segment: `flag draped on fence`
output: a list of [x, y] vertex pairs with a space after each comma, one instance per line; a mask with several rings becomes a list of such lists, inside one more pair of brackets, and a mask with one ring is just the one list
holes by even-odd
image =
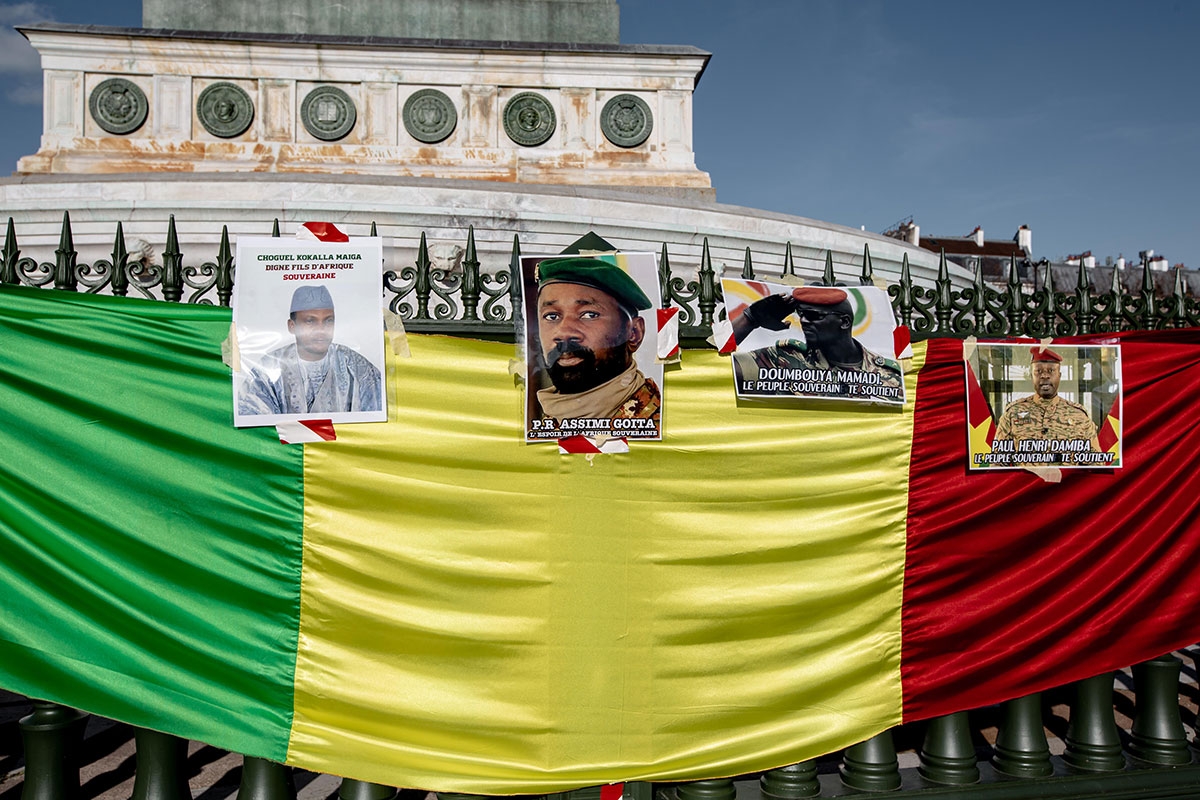
[[1152, 657], [1200, 639], [1200, 475], [1199, 336], [1194, 330], [1108, 336], [1124, 346], [1123, 470], [1070, 473], [1057, 485], [1022, 471], [967, 472], [962, 348], [949, 340], [915, 345], [904, 410], [737, 403], [726, 356], [692, 350], [666, 379], [663, 442], [631, 444], [628, 454], [584, 456], [521, 442], [522, 402], [508, 369], [512, 346], [434, 336], [410, 337], [412, 357], [389, 364], [389, 422], [339, 426], [336, 441], [284, 446], [271, 429], [233, 429], [229, 371], [219, 355], [231, 321], [226, 309], [0, 287], [0, 587], [0, 686], [252, 755], [387, 784], [475, 793], [543, 792], [625, 780], [721, 777], [785, 765], [853, 744], [900, 722], [989, 704]]

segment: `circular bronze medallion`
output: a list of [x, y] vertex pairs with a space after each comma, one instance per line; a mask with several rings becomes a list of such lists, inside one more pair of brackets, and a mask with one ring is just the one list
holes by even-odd
[[525, 146], [537, 146], [548, 140], [556, 128], [555, 114], [549, 102], [541, 95], [531, 92], [524, 92], [516, 95], [509, 100], [504, 109], [503, 121], [506, 134], [516, 143]]
[[455, 129], [457, 122], [457, 114], [452, 101], [445, 93], [434, 89], [422, 89], [411, 95], [404, 104], [402, 116], [406, 131], [415, 139], [424, 143], [436, 143], [445, 140]]
[[225, 138], [232, 138], [242, 134], [249, 128], [254, 116], [253, 104], [248, 94], [240, 87], [228, 82], [219, 82], [206, 87], [199, 95], [196, 108], [198, 118], [205, 129], [214, 136]]
[[601, 114], [601, 128], [606, 138], [615, 145], [628, 148], [637, 146], [645, 142], [650, 135], [653, 125], [652, 115], [649, 106], [639, 97], [629, 94], [621, 94], [610, 99], [605, 105]]
[[102, 129], [111, 134], [127, 134], [135, 131], [143, 125], [148, 115], [148, 104], [146, 96], [136, 84], [123, 78], [112, 78], [103, 81], [94, 88], [89, 99], [89, 109], [93, 118]]
[[356, 109], [353, 101], [347, 93], [335, 87], [329, 86], [320, 86], [309, 92], [302, 102], [301, 111], [301, 120], [307, 131], [315, 138], [327, 141], [333, 141], [345, 137], [353, 128], [356, 121]]

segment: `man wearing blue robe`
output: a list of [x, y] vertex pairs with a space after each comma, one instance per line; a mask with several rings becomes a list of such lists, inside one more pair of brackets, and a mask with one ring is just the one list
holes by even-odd
[[238, 412], [243, 415], [272, 414], [302, 414], [359, 411], [377, 411], [381, 409], [381, 380], [378, 368], [353, 349], [332, 342], [335, 316], [332, 297], [324, 284], [298, 286], [293, 295], [287, 327], [295, 342], [267, 353], [259, 363], [252, 366], [238, 398]]

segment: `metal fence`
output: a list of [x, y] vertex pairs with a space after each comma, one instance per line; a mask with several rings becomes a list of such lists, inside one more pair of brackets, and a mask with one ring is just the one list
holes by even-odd
[[[943, 255], [936, 280], [926, 287], [913, 282], [905, 255], [898, 281], [887, 287], [898, 323], [908, 327], [916, 339], [940, 336], [1026, 336], [1037, 338], [1106, 332], [1200, 326], [1200, 303], [1177, 272], [1171, 294], [1159, 294], [1148, 262], [1142, 264], [1141, 290], [1130, 294], [1116, 269], [1108, 292], [1093, 292], [1085, 266], [1080, 266], [1075, 288], [1059, 291], [1049, 270], [1042, 286], [1032, 288], [1018, 278], [1018, 264], [1013, 258], [1003, 289], [985, 283], [979, 267], [970, 286], [955, 286]], [[68, 213], [64, 213], [60, 240], [53, 262], [22, 257], [13, 219], [9, 217], [0, 263], [0, 282], [144, 297], [174, 302], [231, 304], [236, 267], [226, 227], [212, 261], [184, 264], [173, 215], [169, 220], [160, 264], [149, 264], [130, 255], [120, 222], [115, 227], [111, 258], [79, 264]], [[514, 336], [513, 308], [519, 308], [521, 243], [515, 235], [509, 262], [484, 269], [477, 255], [473, 229], [467, 229], [461, 269], [435, 268], [423, 233], [414, 264], [385, 266], [383, 289], [390, 309], [402, 318], [408, 330], [509, 340]], [[723, 313], [720, 280], [705, 242], [699, 262], [680, 271], [673, 267], [666, 243], [659, 253], [659, 278], [664, 307], [679, 307], [681, 339], [694, 346], [708, 337], [712, 323]], [[754, 266], [748, 247], [738, 278], [765, 280], [798, 278], [822, 285], [846, 285], [846, 279], [835, 275], [832, 253], [827, 251], [823, 274], [802, 274], [795, 268], [789, 243], [778, 271]], [[868, 245], [864, 247], [861, 273], [849, 280], [860, 285], [876, 284]], [[271, 235], [281, 235], [277, 219]]]
[[[1181, 692], [1182, 660], [1169, 654], [1116, 675], [1106, 673], [1047, 694], [1016, 699], [998, 707], [902, 726], [828, 757], [754, 775], [670, 785], [629, 784], [625, 796], [634, 800], [719, 800], [869, 795], [880, 792], [927, 797], [978, 797], [1139, 798], [1200, 796], [1200, 772], [1184, 724], [1184, 709], [1194, 728], [1196, 709], [1195, 669]], [[1076, 289], [1058, 292], [1052, 282], [1033, 290], [1019, 281], [1015, 262], [1002, 289], [987, 286], [978, 272], [972, 285], [954, 286], [944, 260], [932, 286], [914, 285], [905, 260], [898, 282], [887, 287], [897, 318], [919, 338], [946, 336], [1057, 336], [1135, 329], [1159, 329], [1200, 325], [1200, 306], [1177, 279], [1172, 295], [1158, 296], [1147, 264], [1140, 293], [1127, 293], [1115, 276], [1109, 292], [1092, 293], [1082, 267]], [[161, 265], [133, 259], [117, 224], [111, 257], [80, 265], [67, 213], [53, 262], [21, 256], [13, 219], [9, 219], [0, 262], [0, 283], [229, 306], [235, 279], [235, 263], [226, 230], [213, 260], [187, 266], [172, 218], [166, 232]], [[485, 271], [476, 256], [473, 230], [467, 230], [461, 271], [433, 267], [423, 234], [415, 264], [388, 266], [383, 287], [389, 306], [411, 330], [512, 340], [518, 298], [520, 241], [514, 237], [510, 263]], [[33, 713], [21, 721], [28, 765], [22, 793], [23, 800], [69, 800], [78, 792], [78, 751], [82, 714], [50, 703], [35, 702]], [[705, 246], [699, 262], [678, 274], [663, 244], [658, 268], [664, 306], [680, 308], [682, 339], [691, 344], [705, 339], [722, 309], [720, 282]], [[134, 800], [187, 800], [189, 794], [180, 766], [186, 753], [180, 739], [149, 731], [137, 731], [138, 763]], [[285, 767], [247, 757], [241, 780], [245, 800], [283, 800], [296, 794]], [[748, 249], [739, 277], [748, 279], [801, 278], [825, 285], [841, 285], [828, 253], [823, 275], [798, 275], [788, 249], [779, 270], [761, 271], [752, 264]], [[346, 800], [383, 800], [396, 794], [392, 788], [346, 780], [338, 794]], [[875, 284], [869, 250], [855, 284]], [[595, 800], [598, 789], [568, 793], [574, 800]], [[1053, 753], [1045, 729], [1055, 732]]]

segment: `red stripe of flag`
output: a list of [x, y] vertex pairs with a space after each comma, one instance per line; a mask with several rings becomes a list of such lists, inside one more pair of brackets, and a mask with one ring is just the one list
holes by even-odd
[[[962, 342], [931, 340], [918, 384], [911, 465], [902, 620], [902, 677], [905, 721], [985, 706], [1134, 664], [1200, 640], [1200, 484], [1200, 414], [1196, 414], [1195, 387], [1200, 385], [1200, 330], [1105, 334], [1103, 341], [1121, 343], [1125, 410], [1121, 469], [1065, 470], [1061, 484], [1053, 484], [1023, 470], [967, 471]], [[1101, 337], [1076, 337], [1061, 343], [1100, 343]]]

